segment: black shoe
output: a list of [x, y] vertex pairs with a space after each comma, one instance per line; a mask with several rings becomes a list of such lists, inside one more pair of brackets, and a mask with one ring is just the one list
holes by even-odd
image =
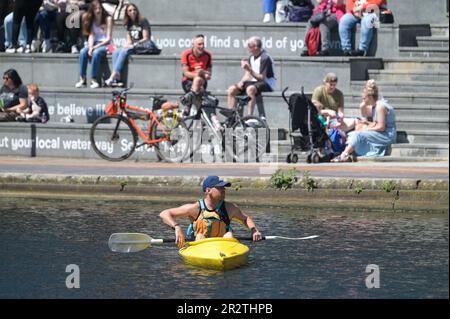
[[343, 55], [346, 56], [352, 56], [352, 51], [350, 50], [344, 49], [343, 51]]
[[365, 56], [366, 54], [364, 50], [356, 49], [358, 50], [353, 50], [351, 53], [352, 56]]
[[304, 51], [302, 52], [301, 52], [300, 56], [305, 57], [305, 56], [309, 56], [308, 51]]
[[319, 51], [317, 54], [317, 56], [329, 56], [330, 54], [328, 50], [321, 50], [323, 51]]

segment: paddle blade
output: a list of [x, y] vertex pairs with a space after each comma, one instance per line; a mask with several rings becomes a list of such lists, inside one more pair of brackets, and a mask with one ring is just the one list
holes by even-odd
[[110, 236], [108, 243], [109, 248], [114, 252], [128, 253], [133, 252], [137, 252], [145, 249], [151, 246], [152, 241], [151, 237], [145, 234], [137, 233], [115, 233]]

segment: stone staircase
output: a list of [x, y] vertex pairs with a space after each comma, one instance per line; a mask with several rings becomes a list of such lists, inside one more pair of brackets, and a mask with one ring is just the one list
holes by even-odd
[[[421, 36], [417, 38], [418, 47], [399, 47], [400, 56], [405, 56], [401, 61], [396, 59], [384, 60], [384, 70], [368, 70], [368, 77], [376, 80], [382, 89], [382, 95], [394, 95], [388, 92], [401, 92], [411, 98], [410, 103], [398, 103], [392, 102], [396, 110], [397, 129], [399, 130], [398, 143], [392, 146], [391, 156], [444, 157], [449, 157], [449, 96], [448, 92], [449, 78], [448, 60], [449, 56], [449, 44], [448, 29], [443, 31], [439, 28], [434, 28], [440, 34], [427, 37]], [[360, 91], [364, 84], [363, 82], [352, 82], [352, 90]]]
[[[226, 105], [226, 87], [240, 79], [242, 72], [239, 66], [240, 59], [246, 55], [245, 40], [251, 35], [260, 35], [269, 52], [275, 59], [278, 82], [276, 91], [264, 94], [264, 102], [269, 125], [277, 133], [272, 141], [272, 150], [279, 149], [278, 160], [284, 162], [290, 150], [290, 144], [286, 135], [289, 125], [289, 115], [286, 103], [281, 99], [281, 92], [285, 87], [289, 87], [288, 95], [299, 91], [302, 85], [308, 95], [320, 83], [325, 73], [334, 71], [339, 77], [338, 87], [344, 92], [346, 115], [357, 115], [363, 81], [353, 79], [352, 70], [354, 61], [382, 60], [382, 69], [367, 69], [367, 78], [374, 78], [380, 86], [382, 94], [395, 108], [397, 113], [398, 143], [393, 145], [390, 160], [448, 158], [449, 79], [448, 40], [448, 16], [444, 15], [445, 0], [436, 1], [435, 6], [441, 8], [438, 13], [431, 14], [430, 8], [418, 0], [409, 1], [424, 14], [411, 16], [410, 8], [394, 2], [390, 6], [395, 15], [396, 23], [392, 25], [383, 25], [377, 31], [377, 57], [351, 58], [341, 56], [325, 57], [300, 57], [299, 53], [303, 49], [306, 25], [302, 23], [262, 24], [262, 5], [260, 0], [230, 0], [225, 3], [208, 0], [198, 0], [188, 7], [180, 0], [171, 1], [161, 0], [147, 1], [135, 0], [144, 16], [148, 17], [152, 26], [152, 36], [163, 50], [161, 56], [132, 56], [126, 71], [128, 84], [134, 83], [134, 87], [129, 96], [129, 103], [150, 108], [149, 95], [163, 94], [170, 100], [177, 100], [182, 93], [180, 85], [181, 75], [180, 53], [189, 46], [192, 36], [199, 33], [205, 34], [207, 48], [213, 52], [213, 77], [208, 87], [219, 99], [221, 106]], [[104, 106], [110, 99], [111, 89], [107, 88], [95, 90], [74, 88], [78, 72], [78, 56], [67, 54], [17, 54], [11, 55], [0, 53], [0, 70], [16, 67], [25, 83], [36, 82], [41, 86], [41, 91], [50, 107], [51, 124], [0, 123], [0, 155], [33, 155], [33, 147], [25, 145], [32, 135], [39, 138], [34, 150], [36, 156], [67, 156], [89, 158], [96, 158], [89, 146], [89, 134], [90, 123], [103, 113]], [[417, 47], [398, 47], [400, 24], [414, 24], [418, 23], [431, 24], [431, 36], [417, 36]], [[125, 34], [123, 27], [116, 21], [113, 34], [115, 43], [120, 45], [124, 40]], [[71, 141], [78, 146], [55, 149], [50, 146], [58, 136], [62, 140]], [[135, 158], [155, 159], [152, 150], [138, 153]], [[13, 150], [11, 138], [22, 139], [24, 147]], [[76, 123], [60, 123], [61, 118], [71, 114]], [[108, 75], [111, 63], [110, 56], [103, 68], [104, 76]]]

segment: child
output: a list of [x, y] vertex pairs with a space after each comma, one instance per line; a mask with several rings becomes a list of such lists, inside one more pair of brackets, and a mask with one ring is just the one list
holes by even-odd
[[48, 111], [47, 105], [45, 101], [39, 94], [39, 88], [37, 84], [31, 83], [33, 84], [28, 85], [28, 92], [29, 100], [28, 107], [24, 111], [20, 113], [20, 117], [19, 120], [23, 120], [32, 122], [36, 122], [41, 121], [44, 123], [49, 120]]

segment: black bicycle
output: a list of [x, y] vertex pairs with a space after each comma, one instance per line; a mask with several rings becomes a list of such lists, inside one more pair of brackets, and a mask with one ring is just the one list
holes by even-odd
[[[184, 121], [190, 133], [191, 147], [189, 155], [194, 161], [199, 160], [205, 162], [225, 161], [226, 162], [259, 162], [268, 148], [269, 142], [269, 128], [267, 122], [256, 116], [243, 116], [243, 111], [250, 99], [248, 96], [236, 96], [237, 106], [235, 109], [231, 109], [218, 106], [219, 100], [209, 92], [205, 91], [198, 96], [201, 101], [200, 107], [189, 115], [183, 117]], [[213, 123], [210, 115], [217, 109], [225, 118], [220, 124], [220, 127]], [[187, 102], [182, 99], [180, 103], [184, 104]], [[188, 107], [191, 105], [184, 105]]]

